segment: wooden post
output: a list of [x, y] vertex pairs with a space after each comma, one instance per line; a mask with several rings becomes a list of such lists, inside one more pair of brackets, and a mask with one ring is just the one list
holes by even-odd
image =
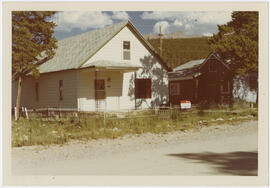
[[95, 101], [96, 111], [98, 111], [99, 105], [98, 107], [98, 102], [96, 90], [96, 85], [97, 73], [97, 69], [95, 69], [94, 74], [94, 88], [95, 92], [94, 90], [95, 94]]
[[161, 25], [160, 27], [160, 31], [159, 36], [160, 44], [159, 51], [161, 57], [162, 55], [162, 34]]
[[16, 112], [15, 110], [16, 116], [16, 120], [18, 120], [20, 115], [19, 112], [20, 105], [21, 95], [22, 80], [21, 74], [20, 76], [19, 74], [18, 83], [17, 97], [16, 102]]
[[14, 107], [14, 109], [15, 121], [19, 120], [18, 119], [17, 112], [16, 114], [17, 110], [16, 112], [16, 107]]
[[25, 106], [25, 114], [27, 119], [29, 119], [28, 112], [27, 113], [27, 108]]
[[134, 78], [135, 76], [134, 81], [134, 92], [135, 106], [135, 111], [137, 109], [136, 102], [136, 81], [137, 75], [136, 77], [136, 72], [134, 72]]
[[[104, 128], [106, 127], [106, 107], [108, 106], [106, 105], [106, 101], [105, 101], [105, 108], [104, 108]], [[105, 99], [106, 100], [106, 99]]]

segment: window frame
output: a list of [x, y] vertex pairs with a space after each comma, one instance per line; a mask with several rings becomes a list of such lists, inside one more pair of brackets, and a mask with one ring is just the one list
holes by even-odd
[[[229, 94], [230, 92], [230, 81], [228, 80], [223, 80], [221, 84], [221, 94]], [[224, 82], [227, 82], [227, 86], [228, 90], [226, 91], [224, 91], [224, 87], [222, 86], [224, 86]]]
[[138, 99], [147, 99], [152, 98], [152, 79], [150, 78], [136, 78], [135, 81], [135, 98]]
[[[122, 43], [122, 50], [123, 60], [127, 60], [127, 61], [131, 60], [131, 42], [127, 40], [124, 40]], [[128, 52], [129, 54], [129, 59], [125, 59], [125, 55], [124, 54]], [[129, 48], [127, 49], [125, 48], [125, 44], [126, 42], [130, 43], [128, 45]]]

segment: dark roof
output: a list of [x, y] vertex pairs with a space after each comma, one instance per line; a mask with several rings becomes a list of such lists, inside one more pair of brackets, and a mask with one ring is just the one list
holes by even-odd
[[205, 59], [200, 59], [198, 60], [193, 60], [179, 66], [173, 69], [174, 72], [179, 71], [186, 69], [194, 68], [200, 65], [204, 62]]
[[229, 71], [230, 69], [227, 64], [220, 60], [215, 54], [216, 53], [210, 53], [205, 59], [193, 60], [179, 66], [173, 69], [173, 72], [168, 72], [169, 80], [189, 80], [197, 77], [203, 74], [202, 69], [203, 65], [204, 66], [208, 59], [214, 58], [221, 62]]

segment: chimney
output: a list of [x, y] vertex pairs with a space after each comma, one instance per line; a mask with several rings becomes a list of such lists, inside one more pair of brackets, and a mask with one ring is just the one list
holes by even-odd
[[159, 40], [159, 44], [160, 42], [159, 47], [159, 53], [161, 57], [162, 55], [162, 39], [163, 33], [162, 35], [161, 25], [160, 27]]

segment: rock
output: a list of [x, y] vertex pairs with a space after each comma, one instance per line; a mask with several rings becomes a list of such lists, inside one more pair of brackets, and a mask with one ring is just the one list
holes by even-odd
[[216, 119], [216, 121], [223, 121], [225, 119], [221, 118], [217, 118], [219, 119]]
[[116, 114], [117, 118], [125, 118], [125, 115], [121, 114]]

